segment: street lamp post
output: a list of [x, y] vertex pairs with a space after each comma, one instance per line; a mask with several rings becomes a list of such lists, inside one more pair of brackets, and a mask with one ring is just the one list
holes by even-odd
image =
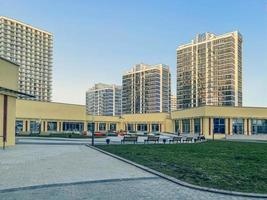
[[91, 145], [94, 146], [94, 136], [95, 128], [94, 117], [94, 113], [92, 116], [92, 132]]

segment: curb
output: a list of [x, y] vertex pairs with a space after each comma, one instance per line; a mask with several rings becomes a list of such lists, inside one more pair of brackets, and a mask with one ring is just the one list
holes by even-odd
[[182, 181], [168, 175], [166, 175], [162, 173], [147, 167], [136, 163], [121, 157], [108, 152], [93, 146], [87, 144], [86, 146], [100, 152], [112, 157], [129, 164], [134, 166], [145, 171], [160, 177], [164, 179], [179, 185], [182, 186], [192, 189], [208, 192], [221, 194], [226, 195], [242, 197], [259, 198], [266, 198], [267, 200], [267, 194], [247, 193], [231, 191], [217, 189], [205, 187], [198, 186]]

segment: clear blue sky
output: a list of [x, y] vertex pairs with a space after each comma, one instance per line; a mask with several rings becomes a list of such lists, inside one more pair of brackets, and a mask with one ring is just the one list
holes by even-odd
[[54, 33], [53, 94], [53, 101], [85, 104], [85, 91], [95, 83], [100, 82], [120, 84], [122, 73], [137, 63], [143, 62], [150, 64], [163, 63], [171, 66], [173, 91], [175, 90], [176, 64], [176, 49], [179, 44], [190, 42], [197, 33], [210, 32], [217, 34], [239, 30], [243, 36], [244, 43], [243, 48], [243, 101], [245, 106], [267, 106], [267, 0], [204, 0], [200, 1], [194, 0], [158, 0], [138, 0], [132, 1], [120, 0], [44, 0], [40, 1], [32, 0], [0, 0], [0, 15], [8, 16]]

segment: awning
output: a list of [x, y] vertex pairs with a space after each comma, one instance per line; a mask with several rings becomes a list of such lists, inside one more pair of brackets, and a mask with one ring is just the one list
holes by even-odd
[[31, 98], [35, 98], [35, 96], [28, 94], [24, 93], [14, 90], [2, 87], [0, 87], [0, 93], [6, 94], [8, 95], [20, 97], [25, 97], [23, 98], [27, 97]]

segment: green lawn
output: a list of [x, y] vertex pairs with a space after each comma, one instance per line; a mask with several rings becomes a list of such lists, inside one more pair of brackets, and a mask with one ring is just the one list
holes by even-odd
[[261, 143], [230, 142], [218, 141], [209, 141], [205, 143], [189, 144], [170, 144], [132, 145], [102, 145], [97, 147], [130, 160], [179, 179], [196, 185], [227, 190], [248, 192], [261, 193], [267, 193], [267, 144]]

